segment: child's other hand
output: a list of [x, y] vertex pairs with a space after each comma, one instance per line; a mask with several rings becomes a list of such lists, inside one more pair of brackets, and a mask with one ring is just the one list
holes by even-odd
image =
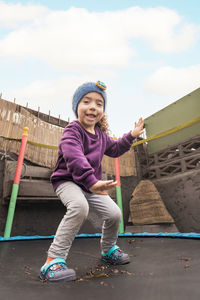
[[106, 195], [109, 193], [107, 191], [112, 188], [116, 186], [117, 182], [116, 180], [115, 182], [112, 180], [102, 181], [100, 180], [90, 187], [90, 191], [95, 194]]
[[137, 137], [143, 133], [144, 131], [143, 129], [144, 125], [144, 121], [141, 117], [138, 122], [135, 122], [135, 127], [133, 131], [131, 131], [131, 133], [133, 137]]

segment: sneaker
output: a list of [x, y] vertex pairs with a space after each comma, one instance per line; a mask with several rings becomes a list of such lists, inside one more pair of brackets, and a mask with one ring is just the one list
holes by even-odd
[[117, 245], [115, 245], [109, 249], [107, 253], [102, 252], [102, 260], [107, 263], [110, 263], [114, 265], [121, 264], [126, 264], [130, 262], [130, 258], [128, 254], [124, 253]]
[[69, 281], [76, 280], [76, 274], [74, 270], [68, 268], [66, 263], [64, 259], [62, 258], [57, 258], [55, 259], [54, 259], [50, 262], [42, 267], [40, 271], [40, 279], [49, 281], [53, 282], [54, 281], [58, 281], [62, 280]]

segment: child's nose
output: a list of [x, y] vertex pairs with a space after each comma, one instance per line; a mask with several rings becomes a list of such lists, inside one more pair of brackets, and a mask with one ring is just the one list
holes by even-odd
[[96, 108], [96, 107], [95, 103], [91, 102], [90, 105], [90, 109], [95, 110]]

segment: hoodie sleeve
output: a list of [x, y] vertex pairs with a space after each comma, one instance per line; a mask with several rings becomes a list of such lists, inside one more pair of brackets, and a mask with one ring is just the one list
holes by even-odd
[[66, 128], [66, 129], [63, 134], [60, 145], [60, 148], [63, 154], [63, 157], [66, 163], [66, 166], [69, 171], [70, 172], [75, 183], [83, 185], [87, 190], [94, 184], [98, 181], [94, 174], [94, 169], [92, 168], [84, 154], [83, 143], [81, 134], [79, 131], [72, 128]]
[[123, 135], [123, 137], [116, 140], [113, 139], [107, 136], [107, 144], [106, 148], [105, 155], [112, 157], [116, 157], [120, 156], [126, 152], [130, 149], [133, 142], [135, 138], [136, 137], [132, 137], [131, 132], [128, 133]]

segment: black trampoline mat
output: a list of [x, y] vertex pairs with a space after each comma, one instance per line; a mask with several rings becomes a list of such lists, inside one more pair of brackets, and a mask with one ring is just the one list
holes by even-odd
[[200, 240], [196, 239], [158, 238], [126, 238], [118, 238], [118, 245], [131, 256], [131, 263], [123, 266], [109, 266], [101, 262], [100, 255], [99, 238], [77, 238], [74, 242], [67, 261], [68, 266], [76, 269], [78, 280], [71, 282], [65, 282], [49, 283], [40, 281], [39, 276], [39, 271], [46, 258], [46, 252], [52, 240], [41, 240], [19, 241], [0, 242], [0, 299], [11, 299], [20, 300], [25, 299], [29, 300], [36, 299], [60, 300], [65, 299], [105, 300], [109, 299], [118, 300], [127, 300], [131, 299], [142, 300], [200, 300]]

